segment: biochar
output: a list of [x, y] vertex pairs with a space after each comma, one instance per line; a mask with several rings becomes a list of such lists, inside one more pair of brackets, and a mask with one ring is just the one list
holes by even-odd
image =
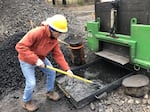
[[93, 81], [96, 84], [92, 84], [88, 83], [75, 79], [66, 76], [62, 77], [59, 77], [57, 82], [60, 83], [60, 84], [65, 91], [77, 102], [78, 102], [88, 97], [107, 86], [109, 84], [117, 80], [122, 77], [126, 74], [128, 73], [128, 71], [117, 66], [113, 66], [109, 63], [106, 62], [102, 60], [101, 60], [94, 64], [85, 68], [79, 69], [74, 71], [74, 73], [80, 75], [80, 76]]

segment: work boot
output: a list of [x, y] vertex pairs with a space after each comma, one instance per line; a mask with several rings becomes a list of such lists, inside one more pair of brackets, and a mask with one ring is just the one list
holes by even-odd
[[29, 102], [23, 102], [22, 107], [23, 105], [23, 108], [31, 112], [36, 111], [38, 108], [36, 104], [31, 101], [27, 101]]
[[49, 92], [47, 92], [46, 95], [47, 98], [53, 100], [54, 101], [58, 101], [60, 98], [59, 94], [57, 92], [53, 91]]

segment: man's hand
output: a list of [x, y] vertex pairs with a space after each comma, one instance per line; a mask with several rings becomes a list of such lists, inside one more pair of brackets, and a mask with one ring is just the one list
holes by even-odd
[[69, 77], [73, 77], [74, 74], [73, 73], [70, 69], [68, 70], [67, 71]]
[[44, 68], [45, 66], [44, 62], [40, 59], [38, 59], [36, 63], [36, 66]]

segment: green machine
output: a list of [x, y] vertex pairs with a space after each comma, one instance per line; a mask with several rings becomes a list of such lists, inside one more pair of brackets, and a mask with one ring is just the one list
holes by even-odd
[[129, 0], [113, 0], [105, 2], [105, 0], [95, 0], [95, 20], [93, 21], [89, 21], [87, 24], [87, 40], [89, 49], [94, 52], [97, 55], [110, 60], [119, 64], [124, 65], [129, 64], [134, 65], [134, 69], [138, 71], [141, 67], [142, 68], [149, 70], [150, 68], [150, 15], [150, 5], [149, 0], [133, 0], [135, 1]]

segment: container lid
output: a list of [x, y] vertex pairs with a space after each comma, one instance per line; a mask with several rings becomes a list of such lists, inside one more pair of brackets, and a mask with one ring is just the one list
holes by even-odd
[[122, 81], [122, 85], [126, 87], [141, 87], [145, 86], [149, 84], [149, 78], [147, 76], [140, 74], [135, 74], [137, 75], [130, 76], [126, 78]]
[[67, 44], [68, 42], [70, 46], [73, 47], [77, 47], [82, 45], [82, 39], [81, 35], [77, 34], [69, 34], [68, 38], [65, 39], [66, 42], [67, 40]]

